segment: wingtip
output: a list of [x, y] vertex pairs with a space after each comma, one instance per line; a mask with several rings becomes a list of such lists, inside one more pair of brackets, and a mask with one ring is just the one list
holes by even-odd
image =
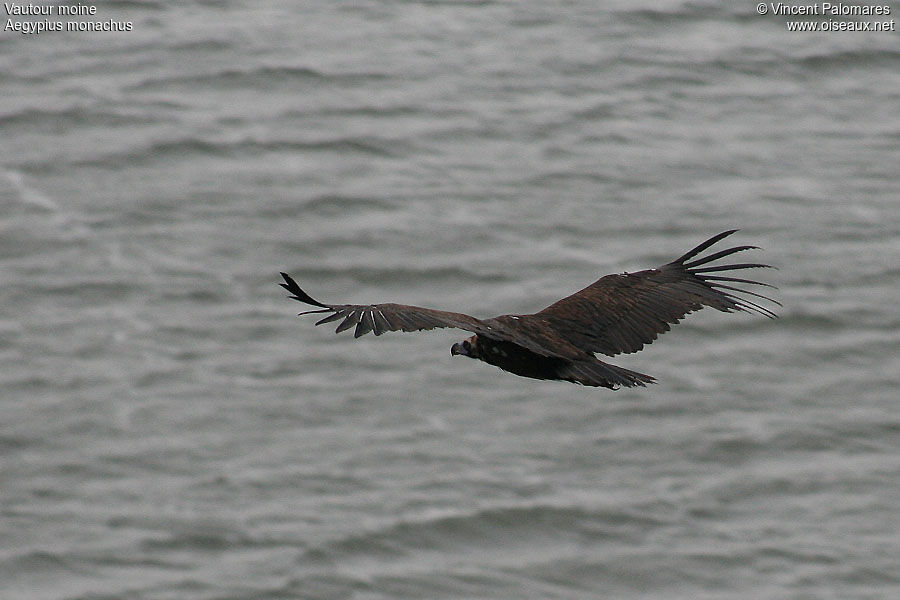
[[730, 229], [709, 238], [673, 261], [671, 264], [683, 263], [702, 252], [711, 246], [717, 243], [723, 239], [739, 231], [739, 229]]
[[326, 309], [330, 308], [329, 306], [314, 299], [304, 291], [303, 291], [291, 276], [284, 272], [280, 272], [285, 281], [286, 282], [277, 284], [292, 294], [290, 298], [301, 302]]

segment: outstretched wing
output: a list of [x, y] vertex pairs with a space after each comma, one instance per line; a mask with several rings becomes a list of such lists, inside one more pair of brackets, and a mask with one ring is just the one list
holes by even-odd
[[414, 306], [389, 303], [366, 305], [331, 305], [322, 303], [314, 299], [301, 289], [297, 283], [286, 273], [281, 273], [286, 283], [279, 284], [292, 294], [291, 298], [321, 308], [302, 312], [299, 314], [322, 313], [332, 313], [315, 323], [318, 325], [343, 319], [336, 329], [336, 333], [355, 327], [354, 336], [358, 338], [372, 331], [376, 336], [388, 331], [404, 331], [408, 332], [441, 328], [457, 328], [478, 333], [487, 329], [482, 321], [465, 314], [437, 310]]
[[701, 258], [690, 260], [714, 244], [738, 230], [730, 230], [714, 236], [677, 259], [658, 268], [632, 273], [607, 275], [580, 291], [553, 304], [533, 316], [543, 320], [561, 337], [581, 349], [610, 356], [638, 351], [689, 313], [708, 306], [724, 312], [741, 311], [758, 313], [770, 318], [777, 317], [772, 310], [735, 294], [739, 293], [769, 301], [779, 306], [778, 302], [760, 294], [727, 284], [738, 283], [770, 287], [774, 286], [753, 280], [714, 274], [725, 271], [770, 267], [760, 263], [743, 263], [705, 266], [712, 262], [738, 252], [758, 248], [754, 246], [739, 246], [719, 251]]
[[321, 308], [301, 312], [300, 315], [315, 313], [331, 313], [314, 324], [318, 325], [343, 319], [336, 329], [336, 334], [355, 327], [354, 336], [358, 338], [372, 331], [376, 336], [388, 331], [403, 331], [407, 332], [445, 328], [456, 328], [473, 332], [492, 339], [514, 343], [542, 356], [564, 358], [581, 357], [582, 351], [563, 339], [554, 331], [544, 325], [532, 331], [525, 331], [518, 320], [505, 316], [483, 320], [461, 313], [450, 312], [414, 306], [389, 303], [365, 305], [328, 305], [313, 299], [287, 274], [282, 272], [285, 283], [278, 284], [291, 293], [291, 298]]

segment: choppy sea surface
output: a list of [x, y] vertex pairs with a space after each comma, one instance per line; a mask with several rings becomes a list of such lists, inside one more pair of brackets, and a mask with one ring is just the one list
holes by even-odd
[[[22, 600], [610, 598], [890, 599], [900, 597], [900, 49], [896, 32], [790, 33], [784, 16], [756, 14], [754, 3], [493, 1], [225, 2], [98, 2], [96, 20], [132, 21], [131, 32], [0, 32], [0, 595]], [[397, 301], [487, 316], [535, 311], [605, 274], [661, 265], [713, 234], [739, 226], [733, 242], [761, 245], [753, 258], [780, 268], [753, 274], [779, 287], [780, 319], [702, 310], [638, 354], [611, 361], [658, 377], [659, 385], [617, 392], [514, 377], [482, 363], [450, 356], [449, 346], [469, 334], [450, 330], [354, 339], [311, 324], [276, 284], [285, 269], [316, 297], [332, 303]]]

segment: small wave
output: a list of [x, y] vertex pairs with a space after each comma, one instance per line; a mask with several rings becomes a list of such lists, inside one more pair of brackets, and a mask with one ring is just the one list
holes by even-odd
[[182, 550], [196, 552], [213, 552], [224, 551], [238, 547], [246, 548], [254, 545], [254, 541], [242, 533], [237, 531], [222, 527], [212, 527], [201, 530], [177, 531], [162, 539], [147, 539], [140, 544], [143, 550], [150, 552], [164, 552]]
[[[402, 117], [423, 114], [424, 108], [403, 104], [392, 106], [385, 106], [365, 105], [341, 107], [323, 107], [312, 112], [292, 110], [287, 111], [281, 116], [285, 118], [308, 118], [312, 116], [335, 117]], [[437, 110], [428, 112], [429, 118], [435, 119], [457, 115], [459, 111], [442, 111]]]
[[467, 7], [490, 6], [494, 4], [496, 0], [416, 0], [415, 3], [427, 6], [463, 6]]
[[882, 49], [872, 49], [870, 50], [859, 50], [836, 52], [825, 54], [819, 54], [798, 58], [794, 62], [803, 68], [819, 71], [828, 71], [838, 69], [851, 68], [855, 71], [861, 68], [872, 67], [884, 67], [895, 68], [900, 66], [900, 51], [894, 51]]
[[702, 462], [717, 463], [734, 465], [746, 463], [756, 458], [762, 452], [768, 450], [768, 445], [764, 442], [739, 433], [731, 436], [713, 440], [702, 445], [699, 451], [689, 452], [693, 459]]
[[19, 199], [25, 204], [42, 208], [50, 211], [57, 212], [60, 210], [60, 206], [52, 199], [42, 193], [37, 189], [27, 184], [24, 177], [20, 172], [12, 170], [5, 169], [0, 171], [16, 190]]
[[[783, 311], [779, 316], [779, 327], [795, 328], [799, 330], [836, 331], [844, 329], [847, 325], [846, 319], [837, 316], [807, 311], [802, 309], [793, 309], [789, 311]], [[759, 325], [755, 323], [751, 325]]]
[[891, 451], [892, 440], [900, 439], [900, 420], [884, 420], [880, 418], [845, 420], [822, 424], [805, 424], [780, 433], [767, 442], [767, 446], [784, 451], [826, 451], [843, 450], [849, 453], [856, 452]]
[[[627, 83], [622, 84], [623, 89], [630, 89], [639, 90], [643, 92], [647, 90], [671, 90], [673, 89], [682, 90], [689, 87], [699, 87], [709, 85], [711, 79], [708, 74], [702, 75], [694, 71], [675, 74], [667, 73], [651, 73], [637, 77]], [[718, 67], [724, 68], [723, 64], [719, 62]]]
[[113, 169], [119, 169], [131, 165], [144, 164], [158, 160], [171, 159], [179, 159], [198, 154], [213, 156], [222, 156], [227, 154], [228, 146], [193, 138], [159, 142], [128, 152], [120, 152], [104, 154], [91, 158], [75, 161], [71, 164], [80, 167], [93, 167]]
[[257, 88], [262, 84], [270, 84], [274, 82], [297, 81], [304, 81], [320, 79], [326, 77], [322, 73], [313, 69], [304, 67], [263, 67], [258, 69], [244, 70], [228, 69], [212, 73], [207, 73], [192, 75], [185, 75], [148, 79], [133, 85], [128, 88], [133, 91], [143, 91], [188, 86], [192, 87], [203, 86], [212, 87], [217, 89], [250, 88]]
[[203, 87], [219, 90], [248, 89], [267, 89], [280, 86], [302, 83], [322, 83], [353, 84], [382, 79], [386, 76], [379, 73], [348, 73], [332, 74], [307, 67], [285, 66], [263, 66], [247, 70], [227, 69], [216, 72], [148, 79], [130, 86], [128, 90], [137, 91], [169, 90], [174, 87], [188, 87], [192, 88]]
[[304, 557], [308, 561], [326, 563], [357, 557], [362, 558], [399, 556], [411, 551], [432, 550], [465, 552], [467, 548], [482, 548], [486, 545], [494, 545], [506, 548], [538, 545], [552, 541], [627, 537], [659, 526], [665, 522], [653, 517], [625, 510], [590, 510], [578, 507], [545, 505], [488, 508], [468, 514], [451, 514], [418, 521], [401, 521], [382, 529], [363, 534], [349, 536], [306, 551]]
[[55, 131], [60, 128], [60, 123], [64, 123], [66, 128], [80, 126], [117, 127], [123, 126], [132, 127], [138, 122], [155, 123], [156, 121], [140, 115], [124, 115], [112, 112], [94, 110], [76, 106], [58, 110], [38, 109], [28, 109], [13, 113], [0, 115], [0, 130], [38, 129], [43, 128]]
[[117, 280], [99, 280], [79, 279], [72, 281], [53, 281], [43, 284], [31, 286], [34, 295], [78, 298], [86, 302], [97, 303], [124, 298], [138, 290], [132, 282]]
[[342, 216], [347, 214], [365, 212], [386, 212], [395, 210], [397, 207], [396, 203], [383, 198], [329, 194], [316, 196], [304, 201], [291, 201], [279, 204], [269, 204], [261, 208], [257, 214], [261, 216], [273, 218], [289, 218], [312, 215], [323, 216]]
[[0, 435], [0, 451], [6, 456], [15, 451], [21, 450], [38, 445], [37, 440], [26, 438], [21, 436], [5, 435]]
[[74, 574], [85, 574], [89, 572], [86, 568], [78, 565], [60, 553], [38, 550], [33, 550], [15, 555], [0, 562], [0, 576], [5, 580], [21, 577], [25, 574], [39, 575], [44, 578], [53, 575], [64, 577]]
[[[164, 556], [168, 551], [186, 550], [204, 552], [214, 552], [231, 550], [235, 548], [264, 548], [298, 544], [297, 540], [277, 536], [273, 538], [254, 536], [229, 520], [212, 518], [185, 518], [135, 515], [113, 517], [106, 523], [112, 529], [130, 529], [142, 532], [144, 538], [139, 542], [142, 549], [152, 553], [154, 557]], [[138, 558], [139, 563], [144, 562], [147, 556]], [[162, 566], [169, 566], [169, 562], [162, 562]]]
[[178, 41], [166, 48], [171, 51], [190, 53], [209, 51], [214, 52], [222, 52], [234, 49], [234, 43], [230, 41], [226, 41], [219, 39], [209, 38], [207, 39], [190, 39], [186, 41]]
[[[314, 152], [357, 153], [383, 157], [393, 157], [398, 155], [397, 148], [401, 143], [385, 139], [360, 137], [304, 142], [274, 140], [270, 141], [261, 141], [249, 139], [232, 142], [211, 141], [197, 138], [188, 138], [156, 142], [130, 151], [108, 153], [70, 163], [75, 166], [111, 169], [119, 169], [128, 166], [151, 164], [159, 161], [180, 160], [195, 156], [226, 157], [232, 158], [263, 153], [296, 152]], [[37, 169], [42, 166], [33, 166]]]
[[303, 208], [309, 211], [326, 214], [335, 214], [347, 211], [370, 210], [385, 210], [394, 208], [393, 203], [383, 200], [373, 198], [355, 197], [327, 194], [325, 195], [317, 196], [303, 203]]
[[807, 453], [793, 452], [797, 459], [791, 464], [774, 468], [771, 463], [759, 463], [754, 467], [737, 471], [723, 480], [716, 483], [706, 494], [723, 505], [752, 502], [768, 498], [784, 498], [805, 496], [822, 498], [833, 494], [835, 490], [852, 489], [862, 493], [869, 488], [877, 486], [883, 488], [883, 483], [878, 478], [887, 479], [883, 459], [869, 452], [855, 453], [841, 453], [841, 442], [835, 445], [828, 445], [828, 439], [839, 439], [836, 433], [823, 431], [809, 432], [808, 439], [774, 440], [773, 446], [815, 450]]
[[645, 8], [639, 8], [627, 10], [617, 11], [617, 15], [624, 21], [636, 24], [663, 25], [669, 24], [675, 21], [704, 21], [726, 17], [732, 17], [733, 15], [728, 6], [700, 5], [689, 3], [685, 3], [672, 10], [668, 10]]
[[307, 142], [272, 142], [260, 144], [262, 148], [269, 151], [293, 150], [298, 151], [323, 151], [345, 153], [350, 152], [367, 154], [385, 157], [397, 157], [402, 154], [396, 150], [403, 145], [399, 141], [367, 136], [365, 137], [341, 138], [330, 140]]

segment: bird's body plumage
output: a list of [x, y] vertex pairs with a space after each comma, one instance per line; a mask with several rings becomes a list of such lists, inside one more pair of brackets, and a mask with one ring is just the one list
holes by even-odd
[[775, 303], [771, 298], [729, 284], [735, 283], [775, 287], [758, 281], [711, 273], [769, 266], [758, 263], [743, 263], [707, 266], [711, 262], [756, 246], [738, 246], [690, 260], [736, 230], [716, 235], [675, 260], [655, 269], [605, 276], [583, 289], [533, 314], [500, 316], [483, 320], [464, 314], [400, 304], [340, 305], [325, 304], [313, 299], [287, 274], [281, 273], [285, 281], [281, 285], [297, 300], [320, 308], [301, 313], [331, 313], [315, 325], [341, 320], [335, 332], [355, 328], [355, 338], [373, 332], [376, 336], [388, 331], [416, 331], [447, 327], [471, 331], [475, 336], [453, 346], [451, 353], [478, 359], [520, 376], [569, 381], [585, 385], [611, 388], [639, 386], [655, 382], [653, 377], [609, 364], [597, 359], [595, 353], [611, 356], [639, 351], [691, 312], [709, 306], [724, 312], [741, 311], [758, 313], [771, 318], [776, 316], [770, 309], [733, 293], [739, 293]]

